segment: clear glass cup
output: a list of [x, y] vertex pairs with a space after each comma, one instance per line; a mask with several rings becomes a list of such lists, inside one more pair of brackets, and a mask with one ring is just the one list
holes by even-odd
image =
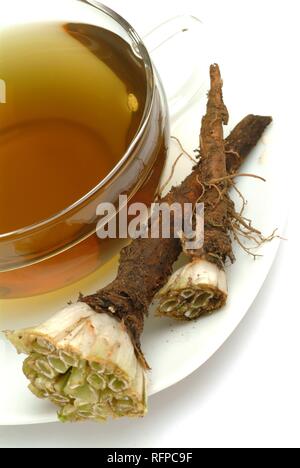
[[146, 36], [145, 40], [153, 54], [155, 65], [146, 47], [132, 26], [116, 13], [98, 2], [90, 0], [55, 0], [39, 2], [32, 0], [27, 0], [14, 10], [10, 8], [1, 12], [0, 27], [13, 27], [18, 24], [50, 21], [84, 23], [106, 28], [122, 37], [134, 50], [142, 58], [147, 79], [147, 96], [143, 117], [138, 130], [125, 154], [111, 172], [96, 187], [75, 203], [50, 218], [31, 226], [12, 232], [0, 235], [0, 299], [26, 297], [44, 293], [64, 287], [86, 276], [105, 264], [121, 246], [117, 240], [99, 240], [96, 234], [97, 217], [96, 208], [102, 202], [110, 202], [116, 204], [120, 194], [126, 193], [131, 201], [137, 201], [150, 204], [156, 192], [167, 155], [170, 135], [170, 125], [169, 108], [173, 119], [182, 112], [201, 85], [201, 72], [190, 62], [188, 76], [184, 77], [174, 90], [171, 85], [168, 90], [168, 101], [157, 70], [164, 62], [164, 55], [172, 45], [174, 39], [180, 37], [180, 43], [188, 46], [194, 39], [186, 33], [198, 30], [201, 23], [197, 19], [190, 17], [181, 17], [175, 18], [161, 25]]

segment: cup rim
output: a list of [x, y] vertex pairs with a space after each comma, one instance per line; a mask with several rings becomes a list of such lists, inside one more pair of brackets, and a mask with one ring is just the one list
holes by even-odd
[[67, 207], [55, 214], [38, 222], [10, 232], [0, 234], [0, 242], [21, 236], [31, 233], [41, 228], [45, 228], [79, 207], [88, 200], [105, 186], [109, 184], [131, 157], [133, 149], [141, 138], [144, 132], [150, 117], [154, 99], [154, 68], [149, 53], [140, 36], [127, 20], [110, 8], [96, 0], [78, 0], [81, 2], [97, 9], [108, 15], [122, 27], [137, 46], [140, 54], [145, 65], [147, 90], [146, 88], [146, 100], [143, 114], [140, 125], [128, 148], [118, 162], [108, 174], [93, 188], [79, 199]]

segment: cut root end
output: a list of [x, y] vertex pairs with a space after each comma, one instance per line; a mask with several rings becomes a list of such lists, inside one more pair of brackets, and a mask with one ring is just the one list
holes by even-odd
[[[23, 372], [30, 382], [29, 388], [34, 395], [40, 398], [49, 400], [58, 407], [58, 417], [63, 422], [73, 422], [86, 420], [103, 421], [110, 417], [116, 418], [123, 417], [140, 417], [145, 415], [147, 409], [146, 378], [144, 370], [137, 360], [131, 341], [120, 323], [113, 318], [105, 314], [97, 314], [86, 305], [78, 303], [69, 307], [39, 328], [6, 333], [8, 338], [19, 352], [25, 352], [28, 356], [23, 365]], [[61, 329], [63, 322], [65, 326], [65, 331]], [[71, 320], [71, 314], [75, 319]]]
[[167, 285], [160, 291], [159, 296], [160, 303], [157, 311], [157, 315], [164, 316], [187, 321], [196, 320], [201, 316], [212, 312], [219, 309], [225, 305], [227, 298], [227, 285], [225, 272], [216, 265], [205, 260], [195, 260], [172, 275]]

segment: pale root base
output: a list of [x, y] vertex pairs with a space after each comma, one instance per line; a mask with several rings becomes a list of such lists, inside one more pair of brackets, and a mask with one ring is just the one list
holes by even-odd
[[75, 421], [89, 419], [102, 421], [109, 417], [136, 417], [145, 415], [147, 409], [146, 376], [144, 370], [137, 360], [132, 342], [124, 326], [114, 318], [106, 314], [98, 314], [86, 304], [78, 302], [67, 307], [41, 326], [35, 328], [10, 332], [6, 332], [6, 336], [16, 348], [19, 353], [24, 353], [29, 356], [24, 363], [24, 373], [30, 381], [29, 389], [38, 397], [48, 399], [59, 407], [59, 416], [62, 421]]
[[160, 292], [158, 296], [160, 302], [157, 313], [158, 315], [171, 317], [180, 320], [194, 320], [207, 313], [210, 313], [224, 306], [226, 302], [228, 294], [228, 289], [225, 271], [221, 269], [215, 264], [198, 258], [174, 273], [165, 287]]

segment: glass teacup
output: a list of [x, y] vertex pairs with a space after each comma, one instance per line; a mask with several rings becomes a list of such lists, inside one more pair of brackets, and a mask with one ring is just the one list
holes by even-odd
[[[134, 29], [116, 13], [98, 2], [83, 0], [66, 0], [39, 2], [29, 1], [23, 3], [15, 10], [9, 8], [1, 14], [0, 28], [36, 22], [57, 21], [79, 22], [105, 28], [121, 36], [142, 60], [147, 81], [147, 95], [142, 117], [138, 130], [120, 161], [113, 169], [99, 184], [77, 201], [49, 218], [9, 233], [0, 234], [0, 299], [20, 298], [41, 294], [64, 287], [86, 276], [104, 265], [120, 248], [120, 241], [111, 239], [102, 241], [97, 237], [96, 230], [98, 219], [96, 215], [97, 206], [103, 202], [110, 202], [116, 205], [120, 194], [126, 194], [130, 202], [142, 202], [149, 205], [153, 200], [158, 186], [167, 155], [170, 135], [170, 120], [166, 95], [159, 76], [146, 47]], [[158, 49], [160, 44], [165, 44], [176, 35], [185, 31], [192, 25], [198, 24], [195, 19], [182, 17], [168, 22], [153, 31], [146, 39], [152, 50]], [[178, 115], [198, 88], [188, 82], [186, 87], [172, 92], [171, 107], [171, 115]]]

